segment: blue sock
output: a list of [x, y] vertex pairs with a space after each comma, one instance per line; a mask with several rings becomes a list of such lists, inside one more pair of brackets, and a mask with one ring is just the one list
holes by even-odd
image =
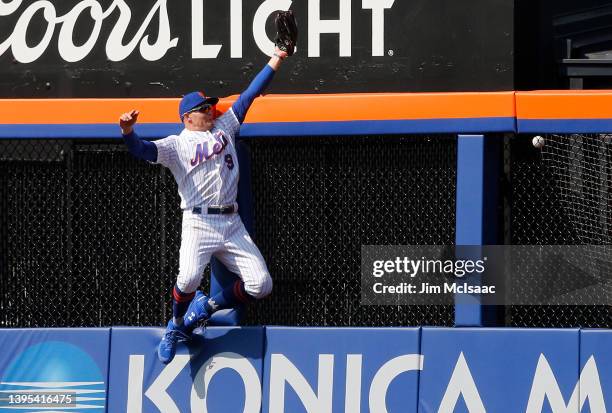
[[208, 300], [206, 306], [206, 311], [210, 314], [222, 309], [233, 308], [241, 304], [247, 304], [255, 300], [255, 298], [251, 296], [245, 291], [244, 284], [241, 280], [237, 280], [235, 283], [227, 287]]
[[183, 317], [186, 312], [190, 302], [194, 298], [195, 292], [188, 293], [184, 293], [175, 285], [173, 289], [173, 320], [176, 325], [183, 325]]

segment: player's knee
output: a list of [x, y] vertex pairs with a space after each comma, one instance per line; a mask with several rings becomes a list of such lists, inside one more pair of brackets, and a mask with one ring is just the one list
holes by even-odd
[[201, 282], [202, 276], [203, 275], [199, 274], [179, 273], [176, 283], [181, 292], [186, 293], [191, 293], [196, 291]]
[[245, 283], [245, 290], [248, 294], [256, 299], [262, 299], [271, 294], [273, 285], [272, 280], [269, 274], [266, 274], [266, 276], [261, 278], [256, 282], [251, 282]]
[[271, 294], [273, 288], [273, 284], [272, 279], [269, 275], [266, 278], [266, 280], [261, 287], [260, 296], [259, 298], [263, 298]]

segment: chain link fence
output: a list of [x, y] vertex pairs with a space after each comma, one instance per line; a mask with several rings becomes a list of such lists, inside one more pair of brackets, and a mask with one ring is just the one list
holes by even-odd
[[[170, 315], [170, 291], [178, 270], [178, 251], [180, 243], [180, 219], [179, 200], [173, 178], [167, 169], [132, 159], [120, 141], [78, 140], [0, 140], [0, 327], [108, 326], [115, 325], [163, 325]], [[454, 244], [455, 224], [456, 138], [448, 136], [389, 136], [385, 137], [300, 138], [256, 139], [248, 142], [251, 149], [256, 240], [275, 280], [273, 296], [249, 308], [245, 324], [356, 326], [409, 325], [453, 325], [453, 306], [421, 307], [360, 307], [360, 245], [365, 244]], [[208, 290], [208, 273], [202, 288]]]
[[176, 245], [179, 241], [178, 197], [173, 179], [167, 171], [133, 159], [117, 141], [100, 142], [71, 140], [16, 140], [0, 142], [0, 168], [2, 261], [0, 267], [2, 287], [0, 325], [8, 327], [142, 325], [158, 325], [167, 317], [166, 300], [177, 268]]
[[[133, 159], [118, 140], [1, 140], [0, 151], [0, 327], [104, 326], [115, 325], [162, 325], [170, 315], [170, 291], [178, 269], [178, 250], [180, 243], [180, 212], [175, 182], [168, 170]], [[453, 325], [453, 306], [416, 307], [396, 306], [370, 307], [360, 306], [359, 246], [369, 244], [454, 244], [456, 139], [449, 136], [389, 136], [385, 137], [264, 138], [247, 141], [251, 151], [256, 240], [276, 281], [273, 296], [249, 308], [245, 324], [321, 325], [336, 326]], [[507, 243], [531, 245], [584, 244], [584, 216], [577, 197], [568, 196], [578, 179], [563, 162], [555, 150], [565, 150], [563, 146], [547, 146], [547, 153], [533, 148], [531, 136], [506, 137]], [[518, 327], [611, 327], [610, 306], [511, 306], [506, 309], [506, 325]], [[593, 142], [591, 136], [567, 138], [558, 142]], [[594, 185], [583, 173], [580, 178], [587, 189]], [[546, 136], [547, 144], [562, 137]], [[208, 273], [201, 288], [208, 290]]]
[[[577, 154], [567, 144], [569, 136], [545, 136], [545, 151], [534, 148], [531, 140], [533, 135], [518, 135], [507, 139], [505, 146], [505, 155], [508, 184], [506, 190], [508, 211], [507, 218], [507, 242], [518, 245], [594, 245], [607, 243], [599, 224], [594, 225], [602, 213], [606, 216], [610, 211], [599, 211], [600, 200], [593, 199], [593, 193], [600, 192], [587, 190], [597, 185], [594, 178], [587, 176], [590, 168], [582, 167], [571, 160]], [[509, 306], [506, 311], [506, 325], [516, 327], [612, 327], [612, 312], [609, 306]], [[582, 182], [586, 192], [592, 193], [576, 197], [572, 192], [582, 189], [577, 182]], [[590, 210], [599, 210], [596, 219], [588, 216]], [[550, 288], [543, 281], [536, 289]], [[525, 262], [535, 262], [536, 260], [525, 257]], [[523, 294], [530, 295], [532, 291], [524, 290]], [[538, 280], [534, 280], [530, 283], [532, 287]], [[594, 144], [592, 138], [584, 137]], [[600, 294], [610, 294], [602, 290]], [[610, 301], [602, 298], [601, 302]], [[530, 272], [527, 265], [525, 271]]]
[[456, 138], [443, 136], [408, 136], [404, 137], [360, 137], [259, 139], [251, 142], [253, 158], [252, 176], [255, 201], [255, 215], [256, 240], [266, 258], [275, 282], [275, 291], [271, 300], [259, 303], [249, 316], [277, 324], [348, 326], [451, 325], [455, 318], [452, 302], [445, 306], [360, 306], [361, 245], [442, 245], [455, 244]]

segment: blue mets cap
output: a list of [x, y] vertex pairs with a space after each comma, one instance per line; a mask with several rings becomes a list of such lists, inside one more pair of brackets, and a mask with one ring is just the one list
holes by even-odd
[[206, 96], [203, 92], [197, 91], [186, 94], [182, 99], [179, 106], [179, 115], [182, 121], [184, 115], [189, 112], [195, 108], [204, 104], [216, 105], [219, 100], [217, 97], [210, 97]]

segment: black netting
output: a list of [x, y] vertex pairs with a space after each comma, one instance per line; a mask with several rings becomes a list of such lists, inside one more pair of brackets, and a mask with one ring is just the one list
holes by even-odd
[[251, 142], [253, 158], [252, 177], [255, 196], [255, 213], [256, 241], [266, 258], [275, 282], [275, 291], [272, 297], [250, 312], [249, 321], [265, 320], [274, 324], [346, 326], [422, 325], [452, 325], [454, 314], [452, 305], [435, 307], [399, 306], [360, 307], [360, 245], [427, 244], [454, 244], [455, 228], [456, 139], [448, 137], [413, 137], [366, 137], [257, 139]]
[[117, 141], [101, 142], [61, 140], [0, 141], [0, 158], [2, 210], [2, 260], [0, 270], [2, 286], [0, 325], [9, 327], [140, 325], [159, 325], [168, 314], [168, 293], [178, 266], [176, 255], [180, 222], [175, 184], [169, 173], [158, 167], [134, 160]]
[[[2, 140], [0, 144], [0, 327], [162, 325], [170, 314], [170, 291], [178, 269], [178, 250], [180, 242], [180, 213], [175, 181], [166, 169], [131, 159], [120, 141], [68, 140]], [[346, 137], [342, 138], [258, 139], [251, 142], [257, 240], [276, 283], [272, 297], [250, 308], [246, 324], [328, 325], [365, 325], [452, 324], [453, 307], [359, 307], [359, 253], [361, 244], [453, 244], [454, 236], [456, 140], [449, 137]]]
[[[508, 192], [510, 212], [509, 217], [510, 243], [521, 245], [586, 245], [608, 243], [601, 237], [605, 231], [600, 224], [594, 225], [610, 212], [598, 209], [601, 201], [600, 188], [596, 178], [601, 177], [600, 162], [587, 162], [581, 165], [576, 162], [577, 149], [568, 143], [578, 138], [567, 136], [545, 136], [546, 145], [542, 151], [533, 147], [532, 136], [519, 135], [510, 139], [505, 147], [510, 183]], [[604, 306], [510, 306], [506, 313], [506, 325], [520, 327], [612, 327], [612, 312], [610, 307]], [[585, 141], [594, 144], [593, 139], [585, 136]], [[531, 291], [525, 290], [522, 294], [529, 295]], [[581, 195], [577, 197], [575, 191], [581, 191]], [[532, 289], [536, 280], [529, 284]], [[548, 288], [543, 284], [538, 289]], [[526, 256], [525, 263], [530, 261]], [[594, 211], [598, 211], [594, 219]]]

